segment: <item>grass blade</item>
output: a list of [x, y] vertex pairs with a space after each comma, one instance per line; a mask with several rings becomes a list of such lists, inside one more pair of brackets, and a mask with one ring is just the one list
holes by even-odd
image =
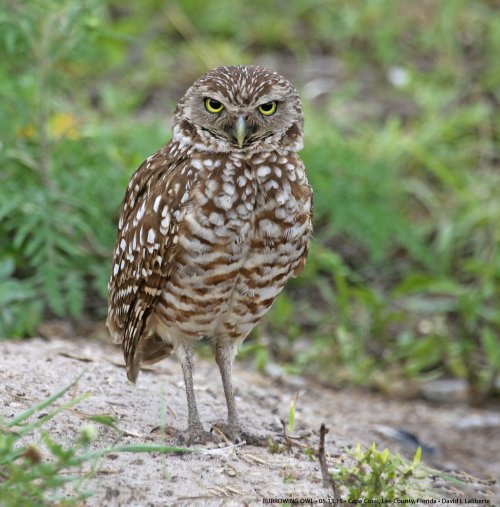
[[44, 400], [23, 412], [15, 417], [5, 425], [10, 428], [18, 424], [27, 419], [37, 412], [54, 403], [58, 399], [68, 392], [79, 380], [83, 374], [83, 372], [76, 380], [52, 396]]

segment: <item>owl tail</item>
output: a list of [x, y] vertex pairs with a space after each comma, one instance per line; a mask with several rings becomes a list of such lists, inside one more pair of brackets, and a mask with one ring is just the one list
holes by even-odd
[[153, 364], [171, 355], [174, 349], [173, 345], [164, 341], [158, 334], [154, 333], [142, 339], [139, 345], [138, 352], [141, 356], [141, 364]]
[[151, 335], [142, 336], [132, 354], [125, 354], [127, 376], [130, 381], [135, 383], [142, 365], [148, 365], [153, 364], [171, 355], [174, 349], [173, 345], [162, 340], [160, 336], [156, 334], [149, 334]]
[[126, 365], [127, 376], [130, 381], [135, 383], [139, 373], [141, 364], [143, 361], [143, 355], [142, 353], [143, 347], [142, 343], [148, 339], [148, 335], [146, 331], [146, 326], [151, 312], [151, 308], [146, 308], [137, 300], [130, 307], [121, 345]]

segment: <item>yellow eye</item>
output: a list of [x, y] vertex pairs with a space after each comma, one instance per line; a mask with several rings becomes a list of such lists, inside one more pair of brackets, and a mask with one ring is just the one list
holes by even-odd
[[261, 104], [258, 108], [258, 110], [262, 115], [267, 116], [274, 114], [277, 108], [277, 103], [276, 101], [272, 101], [264, 104]]
[[220, 102], [214, 99], [210, 98], [206, 98], [205, 101], [205, 106], [208, 112], [213, 113], [217, 113], [221, 112], [224, 108], [224, 105]]

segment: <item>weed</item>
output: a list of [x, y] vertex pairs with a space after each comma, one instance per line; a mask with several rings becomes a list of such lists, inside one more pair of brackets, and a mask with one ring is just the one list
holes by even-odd
[[267, 441], [267, 451], [271, 454], [280, 454], [286, 451], [286, 447], [277, 442], [276, 442], [271, 438], [273, 437], [269, 437]]
[[400, 456], [391, 454], [388, 449], [381, 451], [374, 444], [367, 450], [363, 450], [359, 444], [350, 454], [354, 462], [348, 465], [341, 465], [332, 475], [341, 497], [352, 499], [348, 501], [357, 501], [365, 499], [372, 501], [376, 498], [382, 504], [398, 499], [398, 501], [420, 496], [423, 489], [421, 480], [425, 478], [425, 474], [419, 470], [421, 453], [421, 448], [418, 449], [411, 464], [406, 463]]

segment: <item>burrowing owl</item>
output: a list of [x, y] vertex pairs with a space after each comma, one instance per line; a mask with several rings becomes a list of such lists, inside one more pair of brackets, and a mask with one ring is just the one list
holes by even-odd
[[216, 361], [220, 370], [228, 411], [228, 421], [224, 428], [229, 438], [238, 439], [243, 435], [233, 393], [232, 368], [237, 348], [268, 310], [290, 277], [299, 275], [305, 264], [312, 227], [312, 190], [307, 181], [303, 163], [296, 153], [303, 146], [303, 113], [298, 93], [288, 81], [271, 70], [256, 66], [231, 66], [217, 68], [204, 75], [191, 86], [177, 105], [171, 141], [145, 161], [130, 179], [122, 205], [109, 289], [109, 310], [107, 324], [111, 334], [122, 346], [129, 380], [135, 381], [141, 365], [155, 362], [176, 351], [182, 365], [188, 404], [187, 442], [194, 442], [206, 436], [197, 411], [192, 376], [192, 343], [204, 337], [213, 337]]

